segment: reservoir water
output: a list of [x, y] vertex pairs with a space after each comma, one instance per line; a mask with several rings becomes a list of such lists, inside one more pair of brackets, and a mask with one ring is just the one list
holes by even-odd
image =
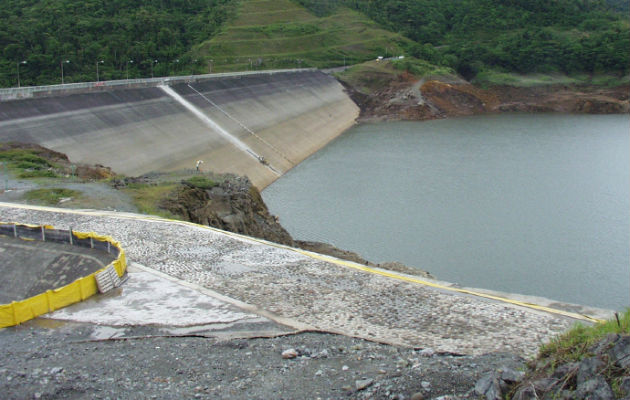
[[343, 249], [351, 250], [374, 262], [397, 261], [431, 272], [439, 279], [467, 286], [540, 296], [567, 302], [621, 310], [630, 305], [630, 117], [626, 115], [599, 116], [503, 114], [420, 122], [390, 122], [358, 125], [296, 167], [263, 191], [264, 201], [295, 239], [324, 241]]

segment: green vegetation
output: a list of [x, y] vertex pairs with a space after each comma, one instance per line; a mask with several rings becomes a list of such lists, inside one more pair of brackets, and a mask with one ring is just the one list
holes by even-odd
[[158, 207], [158, 203], [176, 188], [179, 184], [171, 182], [166, 182], [159, 184], [141, 184], [131, 183], [121, 190], [130, 196], [134, 204], [138, 209], [140, 213], [161, 216], [166, 218], [179, 219], [169, 212]]
[[542, 346], [540, 350], [538, 358], [543, 359], [553, 357], [553, 365], [560, 365], [568, 362], [581, 360], [588, 355], [589, 348], [599, 340], [611, 333], [626, 334], [630, 334], [630, 309], [620, 316], [618, 320], [616, 318], [605, 322], [596, 324], [592, 326], [586, 326], [578, 324], [571, 329], [548, 344]]
[[77, 198], [81, 197], [81, 192], [69, 189], [61, 188], [41, 188], [39, 189], [34, 189], [29, 191], [24, 194], [24, 197], [27, 201], [32, 202], [39, 204], [50, 205], [57, 205], [62, 199], [67, 198]]
[[425, 61], [416, 59], [411, 57], [405, 57], [404, 59], [400, 59], [384, 61], [378, 61], [374, 60], [359, 64], [353, 66], [335, 74], [337, 78], [351, 86], [356, 90], [364, 94], [370, 94], [375, 93], [389, 86], [392, 81], [398, 81], [402, 79], [404, 74], [410, 73], [418, 77], [441, 76], [450, 76], [454, 74], [453, 70], [447, 67], [436, 66]]
[[352, 64], [375, 58], [379, 55], [394, 55], [402, 54], [403, 48], [411, 46], [412, 42], [402, 36], [380, 28], [377, 24], [358, 12], [347, 8], [338, 8], [334, 14], [319, 17], [291, 0], [259, 0], [241, 2], [234, 19], [224, 26], [219, 34], [196, 47], [193, 53], [199, 59], [211, 59], [215, 70], [225, 71], [275, 68], [326, 67]]
[[410, 54], [433, 63], [452, 67], [468, 79], [487, 69], [496, 69], [508, 72], [528, 73], [535, 72], [590, 73], [606, 71], [627, 74], [630, 66], [630, 26], [627, 16], [628, 2], [620, 0], [597, 0], [588, 2], [575, 0], [527, 0], [523, 1], [507, 0], [394, 0], [298, 0], [302, 4], [315, 12], [327, 14], [344, 5], [364, 13], [384, 26], [409, 38], [415, 42], [408, 50]]
[[[557, 367], [573, 362], [579, 362], [587, 358], [596, 356], [595, 349], [600, 341], [610, 334], [619, 334], [626, 335], [630, 334], [630, 308], [624, 313], [611, 320], [591, 326], [577, 325], [566, 333], [558, 337], [550, 343], [542, 346], [536, 359], [530, 362], [531, 371], [528, 379], [533, 380], [551, 376], [555, 371]], [[616, 398], [620, 398], [619, 385], [628, 372], [610, 362], [601, 372], [606, 381], [610, 383], [615, 392]], [[567, 381], [572, 377], [566, 376]]]
[[519, 74], [502, 72], [490, 70], [486, 70], [479, 73], [475, 78], [475, 82], [481, 86], [502, 85], [507, 85], [521, 87], [531, 87], [551, 84], [566, 85], [581, 83], [586, 83], [589, 79], [588, 75], [576, 75], [572, 77], [562, 74], [555, 73], [547, 74], [541, 73], [525, 74], [523, 75]]
[[17, 177], [22, 178], [51, 177], [56, 177], [57, 175], [54, 171], [56, 166], [38, 154], [37, 150], [27, 149], [12, 149], [0, 151], [0, 160], [5, 164], [8, 169], [14, 173]]
[[218, 183], [206, 177], [202, 176], [194, 176], [187, 179], [182, 180], [182, 183], [194, 187], [206, 190], [218, 185]]
[[200, 60], [196, 61], [186, 53], [193, 45], [209, 38], [231, 14], [233, 0], [148, 0], [140, 2], [125, 0], [114, 0], [105, 2], [93, 0], [16, 0], [4, 3], [0, 9], [0, 48], [4, 50], [0, 56], [0, 86], [17, 86], [17, 72], [19, 67], [21, 85], [61, 84], [61, 69], [63, 68], [65, 82], [96, 81], [96, 70], [99, 69], [99, 79], [122, 79], [140, 77], [150, 77], [152, 72], [157, 76], [180, 74], [203, 71], [205, 67]]
[[18, 86], [18, 71], [21, 85], [60, 84], [62, 69], [65, 82], [90, 81], [101, 80], [255, 69], [337, 66], [355, 64], [381, 56], [390, 57], [402, 54], [424, 60], [429, 64], [451, 68], [469, 80], [481, 74], [480, 81], [493, 82], [486, 76], [494, 73], [592, 75], [622, 76], [628, 74], [630, 66], [630, 25], [627, 0], [231, 0], [151, 0], [140, 2], [117, 0], [108, 2], [67, 0], [18, 0], [5, 3], [0, 10], [0, 86]]
[[452, 75], [455, 73], [452, 68], [445, 66], [439, 66], [428, 62], [424, 60], [411, 57], [407, 57], [403, 59], [397, 59], [390, 61], [396, 70], [406, 71], [418, 77], [429, 76], [447, 76]]

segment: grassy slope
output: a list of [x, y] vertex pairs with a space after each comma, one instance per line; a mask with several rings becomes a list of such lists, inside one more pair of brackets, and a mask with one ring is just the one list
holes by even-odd
[[429, 63], [423, 60], [416, 59], [412, 57], [401, 59], [382, 61], [371, 60], [363, 63], [357, 64], [345, 70], [334, 74], [338, 79], [346, 83], [359, 92], [368, 95], [372, 94], [386, 88], [393, 81], [401, 81], [403, 75], [411, 74], [418, 78], [428, 78], [437, 76], [449, 78], [454, 78], [454, 71], [450, 68], [437, 66]]
[[229, 71], [255, 69], [306, 67], [328, 67], [354, 63], [374, 58], [379, 55], [387, 55], [402, 54], [401, 44], [409, 40], [399, 35], [379, 28], [378, 24], [357, 12], [344, 8], [327, 17], [317, 17], [301, 6], [289, 0], [242, 0], [239, 6], [236, 17], [231, 21], [225, 24], [218, 35], [196, 47], [193, 51], [194, 56], [209, 63], [212, 59], [213, 71]]

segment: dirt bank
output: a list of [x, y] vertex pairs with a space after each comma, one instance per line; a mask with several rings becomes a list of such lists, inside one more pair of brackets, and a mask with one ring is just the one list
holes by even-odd
[[630, 112], [630, 84], [610, 88], [594, 86], [577, 85], [573, 86], [561, 85], [549, 85], [529, 87], [497, 86], [482, 88], [460, 79], [452, 77], [420, 79], [410, 74], [393, 74], [386, 80], [380, 77], [380, 84], [370, 90], [364, 86], [360, 88], [352, 82], [341, 79], [351, 97], [361, 107], [360, 122], [383, 120], [424, 120], [502, 112], [545, 112], [607, 114], [626, 113]]

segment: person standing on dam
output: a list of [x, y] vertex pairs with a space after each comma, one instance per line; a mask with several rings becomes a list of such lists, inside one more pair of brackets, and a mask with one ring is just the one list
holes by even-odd
[[203, 160], [198, 160], [196, 163], [196, 172], [199, 173], [200, 171], [200, 166], [203, 162]]

